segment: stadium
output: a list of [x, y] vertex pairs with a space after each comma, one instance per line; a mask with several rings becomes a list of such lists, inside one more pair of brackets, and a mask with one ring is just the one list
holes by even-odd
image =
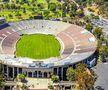
[[[4, 22], [0, 26], [0, 61], [3, 65], [4, 66], [3, 71], [7, 78], [7, 80], [14, 80], [14, 79], [19, 73], [23, 73], [27, 74], [27, 77], [36, 78], [49, 78], [50, 73], [54, 73], [54, 74], [59, 76], [60, 80], [66, 80], [66, 69], [70, 66], [74, 67], [78, 63], [85, 63], [89, 66], [87, 67], [92, 67], [95, 63], [96, 59], [95, 54], [94, 56], [97, 46], [97, 41], [93, 34], [83, 28], [76, 25], [71, 24], [60, 21], [40, 20], [28, 20], [16, 22], [6, 23], [4, 23], [6, 21], [3, 19], [1, 19], [1, 22]], [[23, 40], [26, 36], [26, 40], [24, 42]], [[34, 43], [34, 44], [33, 48], [31, 43]], [[30, 37], [34, 35], [34, 38], [32, 37]], [[43, 40], [42, 38], [43, 35]], [[33, 41], [35, 38], [34, 42]], [[51, 43], [46, 43], [49, 42]]]

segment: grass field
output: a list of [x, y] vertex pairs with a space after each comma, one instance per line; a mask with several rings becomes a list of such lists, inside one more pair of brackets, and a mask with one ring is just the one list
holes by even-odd
[[37, 34], [33, 34], [31, 35], [23, 35], [19, 41], [17, 42], [16, 49], [16, 56], [19, 57], [19, 56], [23, 57], [27, 57], [35, 59], [44, 59], [52, 57], [56, 57], [60, 56], [60, 45], [59, 41], [54, 37], [56, 36], [51, 35]]

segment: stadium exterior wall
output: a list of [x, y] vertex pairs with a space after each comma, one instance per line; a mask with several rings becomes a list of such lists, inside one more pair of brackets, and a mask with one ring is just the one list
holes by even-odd
[[71, 67], [75, 68], [76, 64], [81, 63], [85, 63], [89, 68], [93, 67], [96, 63], [96, 58], [95, 53], [86, 59], [76, 63], [66, 65], [53, 67], [49, 68], [25, 68], [19, 67], [8, 65], [3, 65], [3, 73], [4, 73], [7, 80], [9, 81], [13, 81], [16, 77], [17, 75], [22, 73], [27, 74], [27, 77], [36, 78], [50, 78], [50, 74], [53, 73], [56, 75], [58, 75], [60, 78], [60, 80], [66, 80], [66, 71], [68, 67], [73, 66]]

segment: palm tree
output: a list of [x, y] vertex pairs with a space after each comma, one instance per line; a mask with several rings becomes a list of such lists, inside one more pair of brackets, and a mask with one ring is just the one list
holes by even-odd
[[59, 82], [59, 77], [56, 75], [52, 75], [51, 78], [52, 81], [55, 82]]
[[19, 81], [23, 82], [25, 80], [26, 76], [25, 74], [18, 74], [16, 78], [17, 81]]

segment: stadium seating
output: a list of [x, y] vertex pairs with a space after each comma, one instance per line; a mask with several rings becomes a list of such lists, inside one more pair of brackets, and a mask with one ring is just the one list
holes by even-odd
[[[97, 42], [94, 36], [89, 32], [82, 28], [78, 26], [67, 23], [66, 23], [59, 21], [40, 20], [26, 20], [24, 21], [17, 22], [11, 23], [8, 24], [11, 25], [7, 27], [0, 30], [0, 57], [2, 57], [6, 60], [3, 61], [4, 63], [13, 64], [13, 61], [16, 65], [21, 66], [21, 65], [24, 66], [29, 67], [29, 62], [25, 61], [25, 60], [20, 58], [20, 61], [19, 59], [17, 60], [13, 59], [15, 55], [15, 46], [17, 42], [20, 38], [22, 34], [30, 34], [39, 33], [48, 34], [52, 34], [56, 36], [60, 42], [62, 47], [61, 53], [61, 57], [57, 57], [59, 58], [53, 60], [51, 59], [45, 60], [44, 63], [45, 63], [44, 66], [46, 67], [60, 65], [64, 65], [70, 63], [68, 62], [74, 63], [82, 60], [88, 57], [94, 53], [96, 49], [96, 46]], [[11, 60], [6, 59], [7, 55], [12, 57], [10, 59]], [[30, 62], [31, 65], [33, 63], [31, 62]]]

